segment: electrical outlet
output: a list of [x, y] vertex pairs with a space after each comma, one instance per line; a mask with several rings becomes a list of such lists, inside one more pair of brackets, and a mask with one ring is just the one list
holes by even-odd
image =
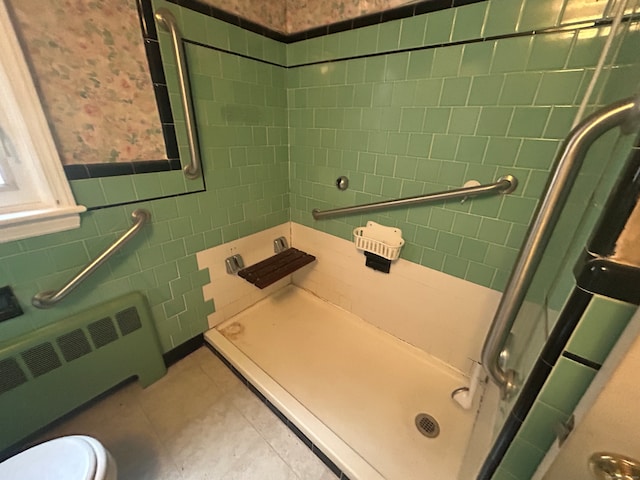
[[20, 306], [18, 300], [14, 294], [10, 286], [0, 287], [0, 321], [3, 321], [22, 315], [23, 311]]

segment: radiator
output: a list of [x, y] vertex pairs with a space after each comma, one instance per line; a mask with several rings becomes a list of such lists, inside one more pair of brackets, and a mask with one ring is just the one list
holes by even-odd
[[146, 387], [164, 375], [166, 370], [152, 317], [145, 296], [135, 292], [115, 299], [12, 340], [0, 344], [0, 452], [13, 445], [57, 419], [129, 378], [137, 377], [142, 386]]

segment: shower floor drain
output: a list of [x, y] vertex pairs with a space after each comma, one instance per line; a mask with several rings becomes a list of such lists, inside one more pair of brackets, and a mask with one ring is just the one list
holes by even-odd
[[433, 416], [424, 413], [419, 413], [415, 419], [415, 424], [419, 432], [425, 436], [429, 438], [434, 438], [438, 436], [440, 432], [440, 428], [438, 423]]

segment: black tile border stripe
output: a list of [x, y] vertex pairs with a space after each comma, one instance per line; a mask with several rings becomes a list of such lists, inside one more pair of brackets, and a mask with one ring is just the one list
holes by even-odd
[[583, 365], [597, 371], [601, 369], [602, 365], [598, 363], [585, 358], [579, 355], [572, 353], [568, 351], [564, 351], [561, 356], [564, 357], [575, 362]]
[[[611, 22], [601, 22], [601, 23], [585, 25], [577, 25], [559, 28], [554, 27], [544, 30], [539, 30], [475, 38], [466, 40], [404, 48], [399, 48], [391, 50], [361, 54], [344, 57], [339, 57], [323, 60], [319, 60], [293, 65], [284, 65], [223, 48], [198, 42], [193, 40], [183, 39], [184, 43], [217, 51], [223, 53], [289, 70], [304, 67], [335, 63], [339, 62], [412, 52], [447, 47], [464, 45], [537, 35], [548, 35], [574, 31], [580, 31], [601, 27]], [[626, 18], [627, 21], [634, 20], [640, 21], [640, 15], [634, 18], [630, 16]]]
[[488, 37], [482, 37], [465, 40], [435, 44], [404, 48], [399, 48], [391, 50], [364, 54], [354, 55], [346, 57], [340, 57], [324, 60], [320, 60], [304, 63], [294, 65], [286, 66], [287, 69], [291, 69], [332, 63], [367, 58], [406, 53], [440, 48], [487, 42], [504, 39], [521, 37], [544, 34], [558, 33], [558, 30], [543, 31], [539, 31], [523, 32], [519, 33], [500, 35]]
[[225, 358], [225, 356], [209, 343], [205, 341], [205, 345], [221, 360], [242, 383], [284, 423], [329, 469], [334, 473], [339, 480], [349, 480], [349, 477], [330, 459], [296, 426], [274, 405], [238, 370]]
[[[607, 297], [640, 306], [640, 290], [638, 286], [640, 279], [640, 267], [621, 263], [600, 257], [585, 249], [581, 257], [576, 263], [574, 270], [574, 276], [578, 285], [584, 290]], [[602, 218], [615, 217], [615, 212], [604, 209]]]
[[[473, 38], [465, 40], [445, 42], [437, 44], [423, 45], [414, 47], [400, 48], [386, 51], [342, 57], [333, 58], [325, 60], [319, 60], [296, 65], [284, 66], [282, 67], [289, 69], [325, 64], [336, 62], [404, 53], [425, 50], [487, 42], [538, 35], [546, 35], [587, 30], [606, 26], [611, 24], [613, 20], [603, 19], [602, 21], [585, 24], [584, 23], [529, 31]], [[640, 15], [627, 15], [622, 18], [622, 22], [640, 21]]]
[[202, 188], [202, 189], [174, 194], [163, 195], [159, 195], [155, 197], [141, 199], [137, 199], [123, 202], [101, 205], [90, 207], [87, 208], [87, 211], [92, 211], [99, 210], [116, 207], [131, 205], [135, 205], [148, 202], [151, 202], [162, 199], [173, 198], [189, 195], [205, 192], [207, 188]]
[[[188, 39], [183, 39], [184, 43], [214, 50], [223, 53], [289, 70], [297, 68], [375, 57], [448, 47], [479, 43], [530, 36], [556, 34], [564, 32], [573, 32], [603, 27], [611, 24], [613, 20], [603, 19], [596, 22], [575, 24], [557, 27], [490, 36], [473, 38], [465, 40], [446, 42], [442, 43], [395, 49], [380, 52], [376, 52], [319, 60], [293, 65], [284, 65], [242, 53]], [[640, 21], [640, 15], [629, 14], [623, 17], [621, 21], [626, 22]], [[182, 3], [189, 3], [197, 0], [178, 0]], [[484, 0], [473, 0], [468, 3], [477, 3]], [[344, 30], [338, 30], [326, 33], [336, 33]], [[358, 25], [353, 28], [358, 28], [365, 25]], [[465, 4], [459, 2], [457, 6]]]
[[209, 5], [197, 0], [168, 0], [169, 2], [218, 19], [271, 39], [288, 44], [319, 37], [326, 35], [391, 21], [440, 10], [487, 1], [488, 0], [421, 0], [411, 4], [342, 21], [289, 34], [274, 30], [223, 10]]
[[195, 0], [168, 0], [169, 2], [177, 5], [217, 19], [244, 29], [272, 39], [280, 42], [287, 43], [288, 35], [266, 27], [233, 14], [221, 9], [209, 5], [201, 1]]
[[138, 12], [143, 38], [148, 39], [158, 40], [157, 30], [155, 22], [153, 7], [150, 0], [136, 0], [136, 4]]
[[593, 294], [576, 285], [568, 298], [539, 356], [547, 365], [553, 367], [564, 350], [569, 339], [575, 330], [584, 312], [593, 298]]
[[169, 160], [179, 160], [178, 144], [175, 129], [175, 124], [170, 103], [164, 67], [162, 60], [155, 21], [153, 8], [151, 0], [136, 0], [137, 7], [146, 54], [147, 58], [157, 106], [164, 137], [167, 156]]
[[156, 160], [129, 162], [67, 165], [63, 166], [67, 179], [72, 180], [88, 179], [137, 174], [181, 170], [181, 164], [177, 158], [172, 160]]
[[[379, 12], [372, 13], [299, 32], [289, 34], [274, 30], [218, 8], [204, 3], [200, 0], [166, 0], [171, 3], [217, 19], [279, 42], [289, 44], [364, 27], [447, 9], [484, 2], [488, 0], [420, 0], [410, 4]], [[594, 22], [596, 27], [612, 24], [612, 19], [601, 19]], [[529, 35], [542, 32], [538, 31], [525, 32], [521, 35]], [[505, 38], [512, 36], [508, 34]]]
[[285, 65], [280, 64], [263, 59], [255, 57], [249, 56], [251, 55], [235, 52], [230, 50], [215, 46], [201, 43], [196, 41], [187, 39], [183, 39], [183, 43], [187, 44], [209, 49], [249, 60], [277, 67], [287, 69], [292, 68]]
[[527, 415], [531, 409], [539, 393], [547, 379], [551, 373], [552, 367], [539, 358], [536, 362], [520, 394], [506, 420], [497, 436], [495, 441], [480, 470], [477, 480], [490, 480], [493, 476], [504, 457], [508, 449], [517, 435]]
[[201, 333], [163, 354], [163, 359], [164, 363], [167, 368], [173, 365], [205, 345], [204, 334]]

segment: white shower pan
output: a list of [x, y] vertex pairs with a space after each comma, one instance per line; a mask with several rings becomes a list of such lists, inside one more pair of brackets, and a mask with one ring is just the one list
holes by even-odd
[[[447, 480], [457, 478], [474, 420], [476, 408], [466, 411], [450, 399], [451, 391], [467, 382], [466, 377], [419, 350], [380, 330], [354, 315], [320, 299], [305, 290], [289, 285], [206, 333], [205, 338], [216, 349], [351, 479], [426, 480]], [[425, 412], [437, 420], [441, 432], [434, 438], [425, 437], [415, 426], [415, 416]]]

